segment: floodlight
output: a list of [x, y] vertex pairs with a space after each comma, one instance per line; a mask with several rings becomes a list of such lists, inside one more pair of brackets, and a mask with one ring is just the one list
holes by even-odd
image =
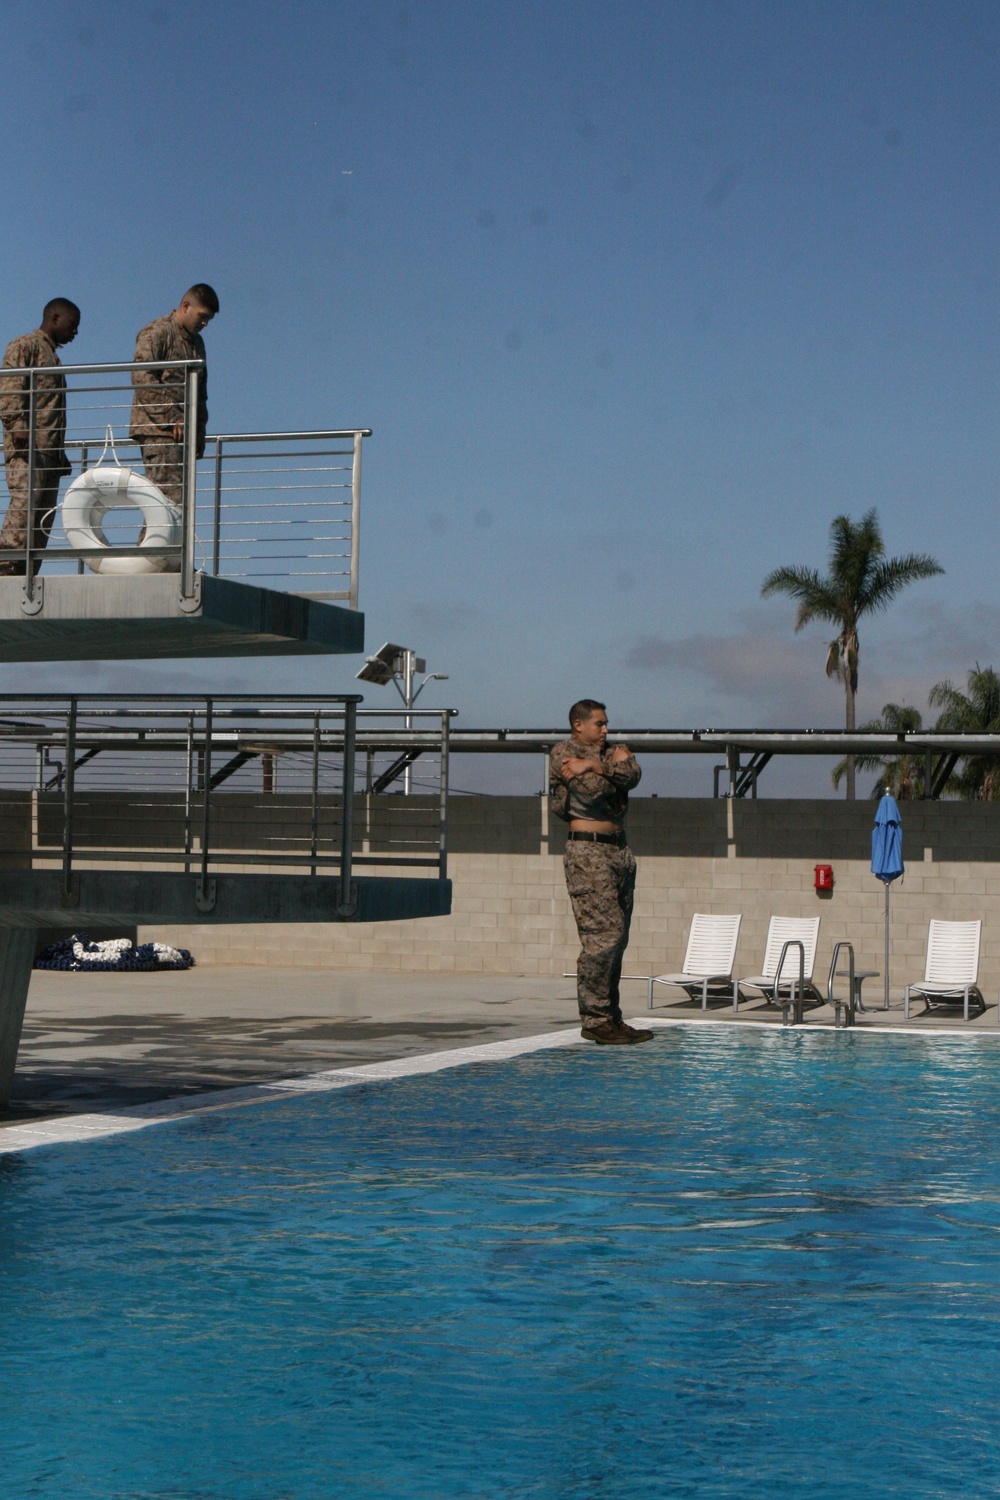
[[379, 685], [387, 685], [392, 682], [407, 649], [387, 641], [373, 656], [367, 657], [365, 665], [356, 675], [356, 679]]

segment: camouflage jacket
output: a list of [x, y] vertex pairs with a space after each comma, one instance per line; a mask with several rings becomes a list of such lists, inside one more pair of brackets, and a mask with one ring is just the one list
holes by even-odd
[[[134, 392], [129, 435], [137, 441], [152, 438], [172, 441], [174, 425], [184, 420], [184, 372], [180, 370], [165, 371], [134, 371], [132, 377]], [[205, 359], [205, 346], [200, 334], [188, 334], [177, 322], [171, 313], [155, 320], [142, 329], [137, 337], [134, 362], [189, 359]], [[207, 371], [201, 371], [197, 426], [199, 439], [203, 439], [207, 425]]]
[[[550, 755], [550, 786], [551, 804], [554, 815], [567, 822], [577, 818], [623, 825], [628, 805], [628, 793], [640, 782], [641, 770], [631, 753], [627, 760], [611, 763], [612, 747], [607, 747], [600, 758], [594, 749], [571, 738], [556, 744]], [[577, 756], [594, 762], [594, 769], [563, 780], [562, 767], [566, 760]]]
[[[15, 454], [12, 433], [29, 431], [29, 379], [25, 374], [7, 375], [5, 371], [20, 371], [33, 367], [61, 365], [55, 346], [47, 334], [39, 329], [16, 338], [7, 345], [0, 374], [0, 418], [4, 426], [4, 457], [9, 460]], [[63, 462], [59, 473], [70, 473], [70, 462], [63, 451], [66, 433], [66, 382], [63, 373], [36, 376], [35, 446], [37, 452], [61, 454]]]

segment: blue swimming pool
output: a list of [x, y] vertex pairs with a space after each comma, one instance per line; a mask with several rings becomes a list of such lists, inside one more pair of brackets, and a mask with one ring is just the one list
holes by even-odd
[[1000, 1362], [1000, 1046], [982, 1042], [711, 1028], [670, 1030], [639, 1050], [574, 1048], [196, 1119], [97, 1144], [57, 1147], [0, 1159], [3, 1459], [5, 1496], [76, 1500], [296, 1500], [497, 1497], [615, 1500], [637, 1497], [994, 1497], [1000, 1485], [997, 1403]]

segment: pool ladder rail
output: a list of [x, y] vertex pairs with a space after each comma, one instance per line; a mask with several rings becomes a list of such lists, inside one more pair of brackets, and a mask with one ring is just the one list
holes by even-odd
[[[827, 1001], [835, 1008], [835, 1027], [853, 1027], [856, 1023], [857, 1012], [865, 1012], [866, 1008], [862, 999], [862, 987], [865, 979], [878, 976], [878, 971], [856, 971], [854, 945], [846, 939], [835, 944], [832, 954], [827, 987]], [[848, 997], [844, 1000], [834, 995], [834, 982], [836, 978], [848, 978]], [[842, 948], [848, 951], [848, 966], [846, 970], [836, 968]]]
[[[877, 976], [878, 971], [858, 971], [855, 967], [855, 954], [853, 944], [845, 939], [834, 944], [827, 984], [827, 1002], [835, 1008], [835, 1028], [854, 1027], [857, 1013], [865, 1010], [861, 993], [864, 979]], [[786, 955], [790, 949], [798, 949], [799, 957], [798, 974], [791, 979], [788, 995], [780, 997], [783, 1025], [800, 1025], [804, 1023], [805, 959], [804, 945], [800, 940], [790, 939], [784, 944], [777, 969], [778, 975], [782, 974]], [[839, 997], [833, 992], [836, 978], [848, 978], [848, 998]], [[843, 948], [848, 952], [848, 966], [845, 971], [837, 968]]]

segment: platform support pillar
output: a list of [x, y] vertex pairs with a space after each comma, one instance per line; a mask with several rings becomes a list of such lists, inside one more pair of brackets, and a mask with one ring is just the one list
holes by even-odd
[[0, 1111], [6, 1111], [9, 1106], [10, 1094], [20, 1040], [29, 986], [34, 963], [37, 938], [36, 928], [0, 928]]

